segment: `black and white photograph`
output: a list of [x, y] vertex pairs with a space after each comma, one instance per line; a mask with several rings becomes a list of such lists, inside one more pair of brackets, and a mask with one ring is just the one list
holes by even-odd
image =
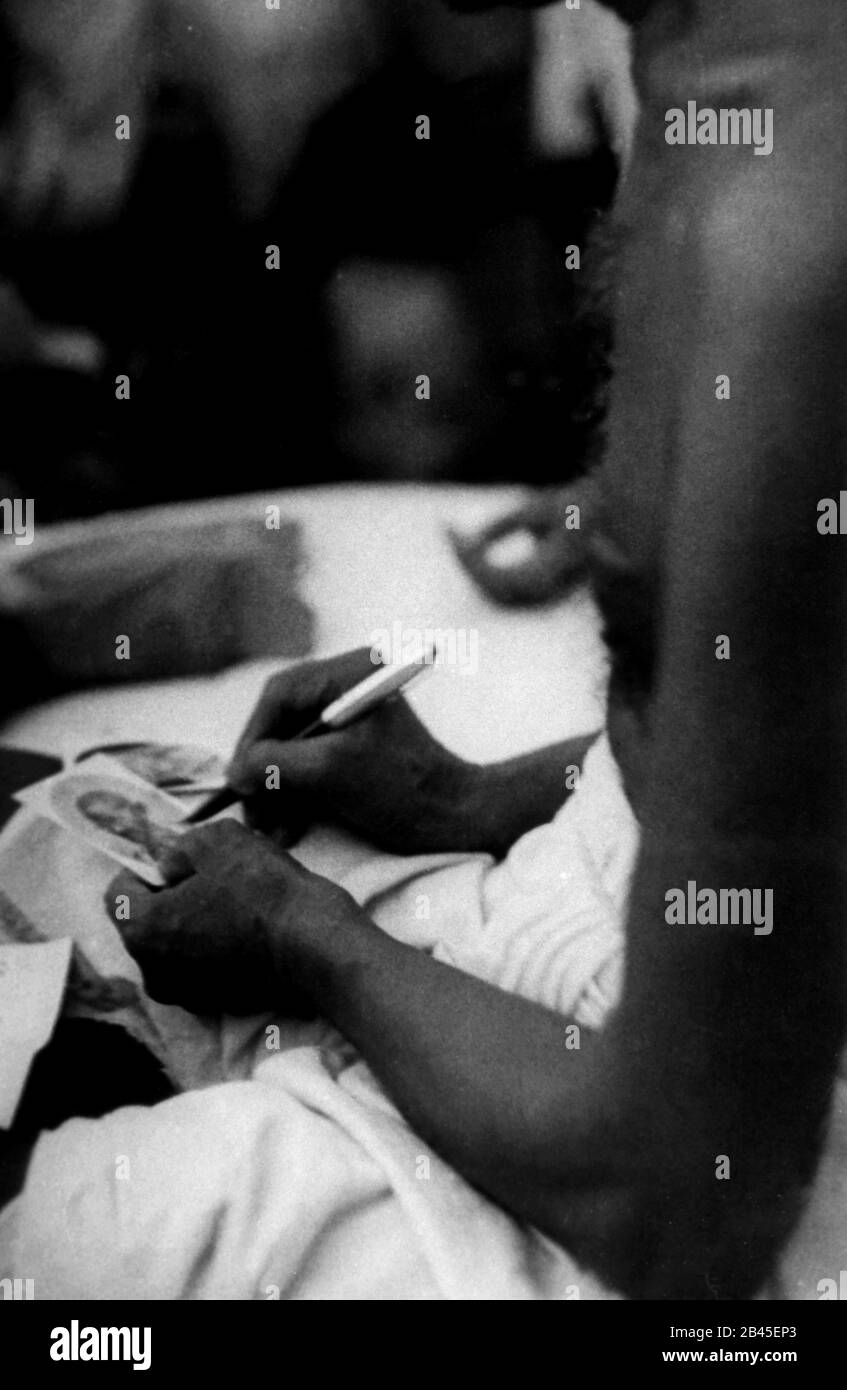
[[104, 745], [84, 750], [76, 756], [75, 762], [82, 763], [93, 757], [107, 757], [116, 761], [125, 769], [173, 797], [195, 796], [221, 789], [226, 785], [225, 765], [222, 759], [212, 751], [188, 745], [174, 745], [151, 742], [131, 742]]
[[179, 803], [139, 779], [116, 777], [98, 761], [90, 765], [91, 770], [70, 771], [36, 784], [22, 793], [21, 799], [30, 810], [56, 822], [70, 834], [81, 837], [110, 858], [133, 869], [140, 877], [156, 886], [164, 886], [160, 863], [175, 847], [185, 813]]
[[0, 1040], [0, 1298], [46, 1321], [3, 1316], [35, 1368], [112, 1361], [160, 1375], [185, 1368], [183, 1304], [228, 1305], [197, 1314], [208, 1367], [292, 1328], [236, 1305], [281, 1302], [565, 1302], [568, 1344], [608, 1368], [663, 1373], [694, 1362], [813, 1370], [837, 1324], [800, 1304], [847, 1302], [847, 5], [830, 0], [0, 0], [0, 896], [6, 925], [0, 935]]

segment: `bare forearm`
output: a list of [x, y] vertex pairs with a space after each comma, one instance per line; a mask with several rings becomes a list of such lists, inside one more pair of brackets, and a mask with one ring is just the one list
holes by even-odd
[[433, 960], [385, 935], [363, 914], [353, 908], [342, 925], [328, 928], [302, 945], [301, 984], [319, 1008], [357, 1046], [413, 1128], [455, 1168], [503, 1206], [564, 1242], [577, 1238], [585, 1213], [579, 1211], [580, 1175], [591, 1174], [591, 1200], [616, 1180], [610, 1132], [602, 1137], [597, 1098], [610, 1096], [613, 1080], [602, 1040], [583, 1031], [578, 1050], [569, 1046], [568, 1020]]
[[[792, 1225], [819, 1150], [838, 1033], [837, 979], [826, 999], [820, 990], [830, 956], [826, 933], [786, 949], [758, 951], [763, 942], [714, 928], [682, 931], [665, 923], [664, 891], [682, 872], [711, 883], [738, 881], [738, 854], [750, 871], [749, 847], [707, 848], [702, 837], [688, 852], [672, 837], [642, 860], [633, 905], [634, 956], [623, 1006], [601, 1036], [582, 1030], [579, 1049], [569, 1049], [568, 1020], [475, 980], [389, 938], [355, 907], [301, 943], [298, 983], [360, 1051], [413, 1128], [467, 1179], [519, 1218], [540, 1228], [615, 1286], [637, 1297], [748, 1297], [760, 1286]], [[717, 1165], [726, 1156], [729, 1182], [720, 1182]], [[774, 880], [772, 858], [761, 874]], [[797, 986], [801, 966], [809, 985]]]

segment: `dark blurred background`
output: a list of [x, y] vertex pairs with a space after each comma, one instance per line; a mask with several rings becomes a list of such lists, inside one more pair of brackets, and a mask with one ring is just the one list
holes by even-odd
[[[480, 16], [457, 15], [439, 0], [279, 0], [278, 10], [262, 0], [4, 0], [0, 7], [0, 397], [5, 440], [0, 466], [0, 495], [36, 497], [40, 521], [179, 499], [350, 479], [561, 482], [581, 472], [588, 443], [596, 361], [592, 324], [580, 313], [581, 272], [566, 269], [566, 246], [581, 247], [611, 199], [625, 153], [633, 112], [624, 28], [591, 0], [529, 13], [502, 8]], [[130, 116], [131, 139], [116, 140], [116, 117]], [[116, 400], [116, 376], [130, 378], [130, 400]], [[415, 138], [419, 115], [430, 118], [430, 140]], [[269, 245], [279, 246], [279, 270], [265, 267]], [[430, 399], [418, 399], [416, 378], [430, 377]]]

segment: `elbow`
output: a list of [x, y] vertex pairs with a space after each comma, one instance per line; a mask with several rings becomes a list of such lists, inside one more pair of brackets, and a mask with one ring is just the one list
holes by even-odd
[[800, 1212], [800, 1194], [756, 1194], [755, 1200], [739, 1202], [714, 1182], [662, 1190], [660, 1177], [649, 1186], [622, 1183], [619, 1188], [597, 1193], [576, 1212], [572, 1193], [561, 1204], [548, 1233], [612, 1289], [630, 1299], [655, 1301], [678, 1300], [749, 1300], [758, 1294], [768, 1279]]

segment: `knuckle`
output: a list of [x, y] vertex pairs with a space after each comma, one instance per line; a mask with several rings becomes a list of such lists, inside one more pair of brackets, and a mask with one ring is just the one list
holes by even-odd
[[286, 671], [275, 673], [267, 679], [263, 688], [262, 694], [265, 699], [270, 700], [276, 697], [279, 693], [285, 689], [288, 683], [290, 673]]
[[181, 842], [182, 850], [195, 860], [199, 860], [206, 864], [214, 865], [216, 861], [227, 859], [249, 834], [244, 827], [232, 818], [228, 818], [197, 827], [186, 833]]
[[196, 843], [214, 851], [225, 850], [243, 840], [247, 834], [243, 826], [231, 818], [226, 818], [198, 828], [193, 833], [196, 837]]
[[363, 678], [377, 667], [383, 664], [382, 656], [378, 655], [375, 661], [374, 656], [374, 646], [361, 646], [350, 652], [348, 658], [351, 672], [358, 674]]

